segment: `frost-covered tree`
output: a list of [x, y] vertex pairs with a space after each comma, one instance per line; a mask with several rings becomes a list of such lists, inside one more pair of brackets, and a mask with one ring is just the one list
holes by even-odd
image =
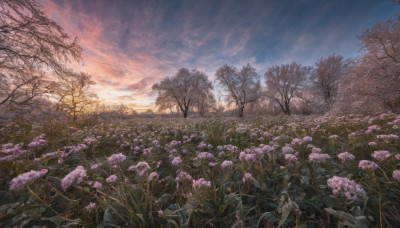
[[212, 88], [212, 83], [208, 79], [207, 75], [203, 72], [196, 69], [191, 70], [191, 71], [185, 68], [181, 68], [174, 76], [165, 78], [161, 82], [157, 83], [152, 86], [153, 91], [157, 93], [156, 104], [159, 108], [164, 109], [170, 108], [171, 104], [175, 104], [179, 109], [181, 111], [184, 118], [187, 118], [189, 109], [192, 107], [199, 98], [205, 94], [209, 93]]
[[26, 106], [30, 104], [48, 89], [48, 80], [41, 71], [45, 68], [48, 72], [61, 70], [65, 61], [75, 60], [80, 62], [81, 58], [82, 47], [77, 44], [76, 39], [71, 39], [69, 35], [57, 24], [53, 21], [49, 19], [41, 9], [39, 3], [33, 0], [0, 0], [0, 106], [4, 108]]
[[345, 76], [341, 84], [340, 89], [341, 103], [340, 101], [339, 108], [346, 111], [379, 112], [389, 110], [395, 112], [400, 112], [400, 16], [397, 15], [383, 22], [379, 22], [370, 28], [364, 31], [359, 37], [362, 42], [363, 55], [358, 58], [357, 62], [350, 72]]
[[280, 107], [283, 113], [287, 115], [291, 115], [290, 108], [290, 102], [294, 96], [296, 96], [300, 89], [303, 87], [312, 68], [307, 66], [303, 66], [294, 62], [290, 64], [277, 65], [268, 69], [264, 76], [266, 81], [267, 87], [267, 97], [271, 99], [277, 103]]
[[313, 87], [317, 93], [319, 93], [325, 102], [328, 102], [333, 99], [337, 96], [337, 91], [339, 82], [341, 78], [346, 72], [349, 65], [349, 61], [344, 59], [343, 56], [334, 54], [326, 58], [321, 58], [316, 64], [315, 62], [315, 67], [311, 74], [310, 79]]
[[247, 64], [239, 70], [235, 67], [227, 65], [220, 67], [216, 72], [216, 79], [219, 84], [220, 85], [227, 90], [228, 94], [226, 97], [226, 101], [230, 104], [234, 103], [238, 110], [238, 117], [244, 117], [244, 108], [246, 104], [257, 101], [261, 96], [261, 90], [260, 77], [257, 73], [255, 68], [251, 65]]

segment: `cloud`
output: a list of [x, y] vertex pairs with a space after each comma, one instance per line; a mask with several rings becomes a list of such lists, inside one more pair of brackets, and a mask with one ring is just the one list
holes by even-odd
[[48, 16], [62, 26], [65, 31], [73, 37], [77, 36], [84, 49], [84, 64], [71, 63], [70, 67], [78, 71], [84, 71], [92, 75], [97, 84], [95, 88], [102, 101], [112, 103], [129, 101], [132, 96], [137, 106], [146, 107], [153, 103], [154, 95], [151, 91], [151, 85], [174, 73], [183, 66], [190, 69], [197, 68], [207, 73], [213, 81], [215, 71], [225, 63], [239, 67], [247, 63], [253, 64], [261, 75], [272, 65], [296, 61], [306, 64], [311, 64], [322, 56], [340, 51], [347, 55], [354, 55], [359, 47], [354, 47], [357, 41], [356, 36], [359, 30], [364, 27], [380, 18], [386, 17], [381, 12], [389, 13], [390, 3], [384, 4], [371, 0], [349, 2], [344, 0], [332, 1], [303, 0], [295, 3], [289, 0], [277, 1], [168, 1], [162, 2], [150, 0], [146, 1], [91, 1], [69, 0], [39, 0]]

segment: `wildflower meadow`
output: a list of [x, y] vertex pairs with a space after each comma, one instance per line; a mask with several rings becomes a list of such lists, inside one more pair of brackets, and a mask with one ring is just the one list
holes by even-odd
[[400, 117], [389, 113], [377, 116], [305, 117], [279, 117], [244, 119], [231, 118], [215, 119], [139, 119], [112, 121], [105, 120], [71, 126], [49, 125], [23, 125], [16, 123], [1, 126], [1, 151], [0, 227], [7, 227], [76, 227], [80, 226], [91, 227], [396, 227], [400, 218], [400, 148], [399, 132]]

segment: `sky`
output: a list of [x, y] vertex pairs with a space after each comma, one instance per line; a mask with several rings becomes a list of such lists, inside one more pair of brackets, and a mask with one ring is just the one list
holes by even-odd
[[[88, 0], [38, 0], [46, 14], [60, 25], [71, 37], [76, 37], [84, 49], [83, 56], [83, 64], [72, 63], [68, 65], [75, 70], [90, 73], [97, 84], [94, 88], [102, 102], [109, 104], [131, 104], [138, 112], [154, 107], [155, 96], [150, 87], [167, 76], [172, 76], [182, 67], [190, 69], [196, 68], [208, 74], [210, 80], [214, 81], [215, 71], [224, 64], [232, 65], [239, 68], [248, 62], [256, 67], [258, 74], [263, 76], [266, 70], [273, 65], [289, 63], [293, 61], [306, 65], [313, 65], [319, 58], [336, 53], [348, 58], [360, 55], [360, 41], [356, 38], [363, 31], [379, 21], [384, 21], [400, 10], [388, 0], [274, 0], [255, 1], [249, 0], [225, 1], [191, 0], [179, 1], [170, 0], [160, 1], [106, 0], [102, 1]], [[216, 95], [224, 91], [215, 90]]]

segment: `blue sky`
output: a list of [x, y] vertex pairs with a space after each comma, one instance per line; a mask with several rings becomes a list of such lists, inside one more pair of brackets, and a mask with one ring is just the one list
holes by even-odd
[[155, 95], [151, 93], [151, 85], [165, 77], [172, 75], [181, 67], [202, 69], [213, 81], [215, 70], [224, 64], [240, 67], [247, 63], [253, 64], [261, 76], [270, 66], [294, 61], [311, 66], [320, 58], [334, 53], [349, 57], [354, 57], [359, 54], [359, 42], [357, 37], [361, 32], [379, 21], [385, 20], [399, 11], [398, 6], [393, 5], [390, 0], [345, 0], [325, 1], [311, 0], [291, 1], [287, 0], [277, 1], [153, 1], [130, 1], [126, 0], [106, 1], [97, 1], [39, 0], [48, 16], [57, 22], [72, 36], [77, 36], [84, 49], [84, 65], [71, 64], [73, 68], [91, 73], [97, 83], [96, 90], [102, 100], [108, 103], [134, 103], [139, 110], [152, 107]]

